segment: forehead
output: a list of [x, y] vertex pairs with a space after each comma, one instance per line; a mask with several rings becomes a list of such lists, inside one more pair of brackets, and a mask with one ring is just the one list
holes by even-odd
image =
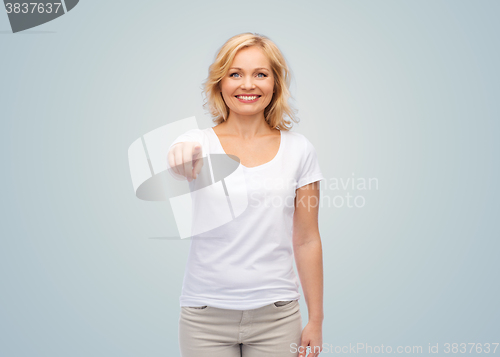
[[234, 58], [232, 63], [232, 67], [248, 68], [252, 68], [261, 67], [270, 69], [271, 67], [269, 59], [263, 49], [257, 46], [250, 46], [242, 49], [238, 51]]

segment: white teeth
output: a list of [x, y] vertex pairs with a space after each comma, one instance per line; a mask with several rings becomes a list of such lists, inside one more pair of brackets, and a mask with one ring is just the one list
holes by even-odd
[[236, 96], [239, 98], [245, 100], [254, 100], [258, 97], [256, 96]]

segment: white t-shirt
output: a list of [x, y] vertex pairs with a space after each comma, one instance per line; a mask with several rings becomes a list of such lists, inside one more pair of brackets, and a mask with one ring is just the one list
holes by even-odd
[[[225, 224], [209, 231], [192, 237], [184, 276], [180, 302], [180, 306], [209, 306], [226, 309], [243, 310], [255, 309], [280, 300], [300, 300], [299, 288], [300, 284], [293, 268], [294, 260], [292, 238], [294, 203], [297, 188], [324, 178], [321, 172], [314, 147], [304, 135], [291, 131], [281, 130], [281, 140], [278, 152], [272, 160], [262, 165], [248, 168], [240, 164], [245, 177], [248, 202], [247, 208], [237, 217]], [[206, 153], [215, 154], [225, 154], [223, 148], [212, 127], [204, 129], [192, 129], [178, 137], [170, 146], [179, 142], [194, 141], [201, 143], [204, 157]], [[203, 239], [203, 237], [217, 237], [217, 239]]]

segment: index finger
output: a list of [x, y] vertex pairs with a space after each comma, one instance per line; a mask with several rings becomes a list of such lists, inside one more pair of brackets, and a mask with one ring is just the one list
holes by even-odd
[[193, 169], [193, 173], [195, 180], [201, 171], [202, 165], [203, 167], [202, 147], [198, 145], [196, 145], [194, 149], [193, 156], [193, 163], [194, 161]]
[[193, 149], [193, 146], [187, 145], [184, 148], [182, 155], [183, 155], [183, 161], [184, 173], [189, 183], [190, 182], [192, 181], [193, 161], [192, 163], [193, 157], [192, 153]]

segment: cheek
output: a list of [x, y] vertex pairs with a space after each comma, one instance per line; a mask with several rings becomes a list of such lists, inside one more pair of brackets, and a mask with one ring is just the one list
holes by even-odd
[[275, 90], [275, 87], [273, 82], [271, 82], [266, 89], [269, 95], [269, 96], [273, 96], [273, 90]]
[[230, 96], [235, 90], [235, 86], [228, 83], [226, 83], [221, 86], [222, 92], [224, 94], [228, 96]]
[[274, 87], [274, 81], [270, 81], [267, 85], [267, 91], [271, 94], [273, 93]]

